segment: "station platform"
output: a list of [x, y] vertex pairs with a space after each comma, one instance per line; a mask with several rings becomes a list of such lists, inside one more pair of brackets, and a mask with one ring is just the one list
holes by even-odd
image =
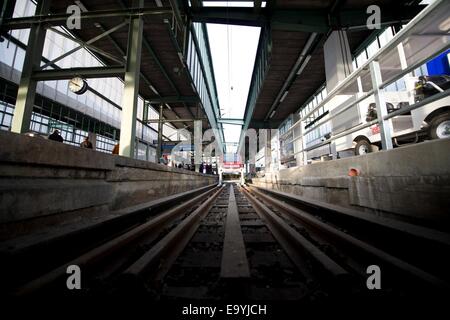
[[59, 143], [41, 138], [25, 136], [2, 131], [0, 134], [1, 188], [0, 210], [2, 214], [0, 220], [1, 225], [19, 224], [18, 229], [2, 228], [2, 234], [32, 232], [35, 228], [42, 229], [42, 226], [69, 222], [98, 217], [110, 212], [115, 212], [173, 195], [217, 183], [217, 177], [162, 165], [104, 153]]

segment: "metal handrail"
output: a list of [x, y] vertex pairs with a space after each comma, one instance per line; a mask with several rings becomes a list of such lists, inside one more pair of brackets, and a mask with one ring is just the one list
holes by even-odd
[[383, 118], [384, 120], [388, 120], [396, 116], [403, 115], [401, 114], [407, 113], [421, 107], [425, 105], [433, 102], [446, 97], [450, 95], [450, 89], [448, 89], [444, 91], [433, 95], [421, 101], [407, 107], [398, 110], [388, 114], [388, 115]]
[[346, 111], [355, 105], [366, 99], [372, 95], [373, 95], [374, 90], [373, 89], [365, 93], [359, 98], [355, 101], [351, 102], [344, 107], [343, 109], [320, 122], [310, 129], [307, 130], [302, 134], [305, 135], [313, 131], [318, 127], [323, 124], [337, 116]]
[[[411, 111], [438, 100], [446, 97], [450, 95], [450, 89], [449, 89], [441, 93], [436, 94], [425, 99], [408, 107], [406, 107], [391, 113], [384, 117], [384, 120], [388, 120], [396, 116], [398, 116]], [[360, 125], [353, 128], [345, 131], [337, 135], [331, 137], [325, 141], [319, 144], [303, 149], [300, 151], [296, 152], [296, 154], [303, 151], [309, 151], [330, 143], [332, 141], [352, 133], [371, 126], [378, 123], [378, 118], [365, 124]]]
[[309, 151], [328, 144], [332, 141], [352, 133], [371, 126], [378, 123], [378, 120], [373, 120], [373, 121], [354, 127], [351, 129], [343, 132], [337, 135], [333, 136], [321, 143], [304, 149], [301, 151]]
[[[391, 50], [395, 50], [402, 41], [414, 31], [414, 26], [426, 17], [442, 3], [446, 0], [436, 0], [435, 2], [429, 5], [424, 9], [415, 17], [398, 33], [383, 47], [373, 56], [360, 67], [352, 72], [346, 79], [335, 87], [332, 91], [328, 93], [327, 97], [323, 100], [314, 108], [304, 116], [301, 120], [305, 119], [327, 103], [341, 90], [359, 77], [363, 71], [368, 71], [370, 64], [374, 61], [378, 61], [383, 54]], [[400, 78], [413, 69], [424, 62], [420, 61], [420, 63], [416, 63], [401, 72], [398, 76]], [[386, 82], [382, 82], [380, 88], [387, 86]], [[391, 83], [396, 78], [392, 78], [387, 81], [387, 83]]]
[[[364, 71], [366, 71], [372, 62], [377, 61], [381, 57], [383, 53], [390, 52], [390, 50], [395, 50], [404, 38], [410, 35], [414, 30], [413, 28], [418, 21], [420, 21], [434, 10], [442, 1], [437, 0], [433, 5], [430, 5], [417, 16], [383, 48], [360, 68], [354, 71], [351, 75], [328, 94], [326, 98], [296, 123], [292, 127], [302, 122], [337, 95], [338, 92], [347, 86], [351, 85], [353, 80]], [[348, 129], [338, 135], [332, 137], [323, 142], [307, 148], [302, 148], [302, 151], [308, 151], [327, 144], [336, 139], [362, 129], [370, 126], [375, 123], [379, 123], [411, 111], [420, 107], [426, 104], [437, 100], [447, 96], [449, 90], [445, 92], [437, 94], [411, 106], [401, 109], [387, 115], [381, 119], [378, 118], [370, 123]], [[440, 54], [444, 50], [448, 50], [449, 44], [438, 50], [433, 54], [418, 61], [412, 65], [405, 68], [396, 76], [378, 85], [379, 90], [384, 88], [393, 82], [403, 77], [410, 72], [430, 59]], [[302, 134], [302, 137], [315, 130], [319, 127], [360, 102], [374, 94], [376, 86], [366, 93], [355, 101], [350, 103], [337, 113], [319, 122]]]

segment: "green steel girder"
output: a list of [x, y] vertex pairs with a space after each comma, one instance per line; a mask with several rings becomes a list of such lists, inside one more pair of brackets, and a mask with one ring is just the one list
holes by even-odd
[[[173, 10], [169, 7], [159, 7], [157, 8], [136, 8], [112, 10], [104, 10], [81, 12], [80, 19], [85, 20], [94, 20], [97, 22], [114, 18], [128, 18], [134, 16], [151, 16], [151, 15], [171, 17]], [[36, 15], [27, 17], [11, 18], [4, 20], [1, 28], [7, 30], [30, 28], [33, 24], [43, 23], [54, 26], [65, 25], [67, 21], [67, 19], [71, 17], [71, 14], [61, 13], [46, 15]]]
[[1, 9], [0, 16], [0, 26], [2, 25], [4, 20], [8, 18], [11, 18], [13, 15], [15, 4], [15, 0], [3, 0], [1, 5], [0, 6], [0, 11]]
[[237, 119], [225, 118], [221, 118], [220, 120], [219, 118], [217, 122], [223, 124], [240, 125], [244, 125], [244, 120], [242, 119]]
[[251, 121], [250, 125], [249, 126], [250, 129], [278, 129], [282, 122], [281, 120], [271, 120], [269, 121]]
[[75, 76], [79, 76], [85, 78], [101, 78], [118, 77], [123, 75], [125, 71], [125, 66], [110, 66], [108, 67], [96, 67], [74, 68], [67, 69], [45, 70], [34, 71], [32, 77], [34, 80], [43, 81], [70, 79]]
[[[159, 97], [155, 99], [150, 99], [152, 103], [176, 103], [178, 102], [183, 103], [184, 107], [189, 114], [194, 118], [194, 116], [189, 108], [185, 103], [195, 103], [199, 101], [199, 99], [195, 97], [179, 97], [180, 93], [178, 89], [166, 70], [150, 43], [146, 39], [144, 35], [143, 42], [144, 46], [151, 55], [166, 79], [169, 83], [172, 88], [178, 96], [176, 97]], [[178, 116], [176, 112], [173, 109], [172, 111]]]
[[[323, 10], [311, 9], [292, 9], [286, 10], [276, 9], [272, 11], [267, 8], [261, 8], [258, 12], [251, 8], [202, 7], [191, 13], [192, 21], [196, 22], [258, 26], [262, 26], [269, 23], [273, 29], [292, 31], [296, 31], [326, 33], [330, 29], [343, 29], [366, 28], [366, 23], [369, 16], [366, 11], [366, 8], [360, 9], [341, 9], [330, 15], [327, 9]], [[381, 7], [381, 24], [387, 24], [408, 21], [416, 15], [422, 7], [420, 6], [415, 6], [411, 7], [401, 7], [401, 10], [393, 10], [389, 7]]]
[[149, 103], [153, 104], [178, 103], [199, 103], [200, 99], [196, 96], [168, 96], [164, 97], [152, 97], [148, 99], [147, 99]]
[[201, 1], [199, 0], [191, 0], [192, 7], [194, 10], [201, 7]]
[[[169, 83], [172, 89], [173, 89], [177, 96], [180, 96], [180, 93], [174, 82], [161, 62], [161, 61], [150, 42], [146, 39], [145, 34], [144, 34], [143, 38], [142, 43], [145, 48], [150, 54], [157, 65], [158, 65], [159, 69]], [[118, 4], [122, 7], [121, 8], [125, 10], [127, 7], [124, 1], [122, 0], [117, 0]], [[193, 118], [195, 117], [194, 116], [191, 111], [187, 105], [183, 103], [186, 110], [191, 116]], [[176, 7], [171, 3], [175, 13], [176, 15]], [[179, 116], [173, 109], [172, 111], [178, 118]]]
[[178, 96], [179, 95], [179, 91], [175, 84], [162, 64], [159, 58], [151, 45], [146, 39], [144, 36], [143, 43], [143, 44], [146, 49], [150, 54], [159, 68], [161, 72], [169, 83], [169, 84]]
[[201, 7], [191, 12], [191, 18], [193, 22], [213, 23], [224, 24], [249, 25], [247, 26], [260, 26], [268, 21], [266, 16], [264, 13], [268, 11], [263, 10], [259, 13], [253, 11], [253, 8], [210, 7]]
[[51, 61], [41, 66], [42, 70], [46, 69], [50, 64], [53, 64], [78, 51], [79, 50], [88, 48], [110, 58], [115, 61], [119, 60], [118, 62], [121, 64], [125, 63], [123, 59], [118, 59], [106, 52], [98, 48], [92, 46], [91, 44], [103, 38], [125, 26], [128, 24], [128, 20], [119, 24], [97, 36], [85, 42], [79, 39], [73, 37], [65, 33], [54, 28], [51, 28], [52, 32], [57, 33], [79, 44], [80, 45], [66, 52], [55, 58]]
[[167, 123], [177, 123], [182, 122], [180, 123], [189, 122], [202, 121], [206, 121], [209, 119], [205, 118], [200, 118], [196, 119], [178, 119], [172, 120], [164, 119], [160, 121], [159, 119], [149, 119], [142, 122], [147, 123], [160, 123], [158, 122]]
[[[112, 36], [110, 33], [106, 35], [113, 45], [122, 56], [126, 55], [125, 51], [123, 50], [117, 42]], [[95, 90], [89, 86], [88, 90], [94, 92], [94, 93], [110, 103], [120, 110], [122, 110], [122, 107], [111, 100]], [[152, 85], [152, 84], [148, 78], [141, 72], [140, 71], [140, 76], [145, 83], [150, 86]], [[100, 31], [104, 33], [108, 31], [107, 30], [100, 22], [98, 25]], [[152, 130], [152, 131], [157, 132], [153, 127], [149, 126], [142, 121], [141, 122], [138, 118], [138, 121]], [[123, 10], [126, 10], [126, 6], [124, 5], [122, 1], [121, 0], [119, 4], [120, 4]], [[145, 46], [149, 45], [145, 38], [143, 40], [143, 45]], [[174, 111], [172, 112], [174, 112], [177, 117], [179, 115]], [[166, 138], [165, 135], [164, 138]]]

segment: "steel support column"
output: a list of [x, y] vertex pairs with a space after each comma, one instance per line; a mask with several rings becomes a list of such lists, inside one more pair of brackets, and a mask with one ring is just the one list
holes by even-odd
[[300, 129], [301, 143], [302, 151], [300, 155], [301, 155], [302, 159], [301, 166], [307, 165], [308, 163], [306, 148], [307, 148], [306, 140], [304, 135], [305, 129], [305, 122], [302, 120], [300, 123]]
[[[218, 166], [219, 180], [219, 186], [222, 186], [223, 180], [223, 170], [221, 166], [219, 168]], [[218, 162], [217, 165], [219, 165]]]
[[[46, 27], [42, 24], [38, 23], [31, 26], [31, 28], [21, 76], [11, 128], [11, 132], [22, 133], [29, 131], [31, 119], [34, 103], [37, 84], [37, 80], [33, 79], [33, 70], [39, 68], [41, 62], [46, 33]], [[36, 8], [36, 15], [45, 15], [48, 13], [51, 0], [40, 0]]]
[[202, 135], [202, 121], [194, 121], [194, 155], [195, 171], [199, 173], [199, 168], [201, 163], [203, 162], [202, 158], [203, 154]]
[[158, 163], [162, 162], [160, 160], [162, 156], [162, 144], [163, 126], [163, 107], [162, 103], [159, 107], [159, 111], [158, 128], [158, 136], [157, 155], [157, 161]]
[[260, 147], [261, 145], [264, 147], [265, 171], [266, 173], [270, 171], [271, 171], [271, 162], [272, 158], [271, 149], [272, 129], [266, 129], [261, 131], [260, 132]]
[[[125, 82], [124, 88], [121, 125], [120, 142], [119, 154], [123, 156], [133, 157], [135, 148], [136, 131], [137, 111], [139, 87], [140, 66], [141, 60], [141, 53], [143, 33], [143, 20], [142, 16], [131, 16], [130, 21], [127, 51], [127, 55], [124, 82]], [[144, 1], [142, 0], [133, 0], [133, 7], [144, 7]]]
[[376, 104], [377, 116], [380, 129], [382, 147], [385, 151], [393, 148], [391, 132], [389, 120], [384, 120], [384, 118], [388, 113], [383, 91], [380, 87], [382, 83], [382, 77], [379, 62], [374, 60], [370, 65], [370, 69], [375, 100]]
[[1, 12], [0, 17], [0, 28], [2, 25], [4, 20], [7, 19], [12, 18], [16, 0], [3, 0], [3, 4], [0, 7]]

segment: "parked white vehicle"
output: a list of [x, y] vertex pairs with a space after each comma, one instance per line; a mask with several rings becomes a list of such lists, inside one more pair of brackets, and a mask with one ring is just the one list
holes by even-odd
[[[446, 96], [404, 114], [395, 116], [388, 121], [394, 146], [400, 146], [404, 144], [414, 143], [428, 139], [437, 139], [450, 137], [450, 96]], [[331, 154], [340, 156], [351, 151], [357, 156], [381, 149], [381, 137], [379, 125], [376, 123], [369, 127], [364, 128], [335, 139], [328, 146], [324, 146], [308, 151], [308, 160]], [[358, 126], [376, 120], [377, 116], [374, 97], [370, 97], [342, 112], [352, 100], [356, 101], [362, 94], [357, 94], [348, 98], [343, 102], [329, 111], [331, 135], [335, 137]], [[450, 77], [446, 76], [437, 77], [410, 77], [405, 81], [412, 81], [413, 90], [406, 91], [385, 92], [384, 96], [387, 103], [388, 114], [409, 106], [439, 92], [443, 92], [450, 84]], [[325, 141], [330, 136], [324, 136], [321, 141]], [[412, 85], [408, 83], [407, 87]]]

